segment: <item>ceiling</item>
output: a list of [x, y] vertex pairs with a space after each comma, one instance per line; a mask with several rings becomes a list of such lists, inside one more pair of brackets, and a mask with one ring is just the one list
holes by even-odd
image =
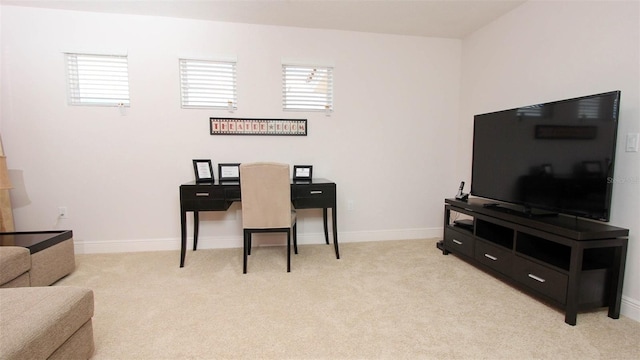
[[0, 4], [70, 10], [172, 17], [242, 23], [286, 26], [419, 36], [453, 38], [463, 38], [522, 4], [527, 0], [331, 0], [138, 0], [0, 0]]

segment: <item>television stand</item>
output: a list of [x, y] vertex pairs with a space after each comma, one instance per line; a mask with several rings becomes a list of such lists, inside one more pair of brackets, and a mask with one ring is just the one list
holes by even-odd
[[486, 208], [496, 208], [500, 206], [500, 204], [495, 202], [486, 202], [488, 203], [483, 203], [482, 206]]
[[[444, 222], [444, 238], [436, 245], [446, 255], [451, 253], [501, 279], [564, 310], [566, 324], [576, 325], [578, 312], [608, 306], [608, 316], [615, 319], [619, 318], [629, 230], [597, 222], [559, 215], [554, 217], [529, 217], [513, 212], [485, 205], [487, 200], [473, 198], [463, 202], [453, 199], [445, 199]], [[463, 214], [471, 218], [473, 226], [457, 226], [451, 213]]]
[[554, 217], [560, 215], [556, 212], [548, 211], [527, 206], [511, 205], [494, 202], [483, 202], [482, 206], [486, 208], [490, 208], [499, 211], [507, 212], [522, 216], [531, 217]]

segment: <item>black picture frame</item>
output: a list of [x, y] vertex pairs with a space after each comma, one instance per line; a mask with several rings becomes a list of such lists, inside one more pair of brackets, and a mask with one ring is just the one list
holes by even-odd
[[296, 180], [306, 180], [310, 181], [312, 178], [312, 172], [313, 166], [311, 165], [294, 165], [293, 172], [293, 179]]
[[218, 163], [218, 169], [219, 179], [222, 183], [222, 181], [239, 181], [240, 177], [240, 168], [239, 170], [240, 163]]
[[211, 159], [192, 159], [195, 176], [196, 182], [197, 183], [210, 182], [214, 182], [214, 176]]

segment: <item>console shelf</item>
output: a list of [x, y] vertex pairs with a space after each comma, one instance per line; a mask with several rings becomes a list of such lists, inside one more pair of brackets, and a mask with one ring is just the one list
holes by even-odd
[[[529, 217], [507, 209], [492, 207], [487, 200], [472, 198], [465, 201], [445, 199], [444, 238], [437, 245], [445, 255], [452, 253], [472, 264], [534, 295], [562, 308], [565, 312], [565, 323], [575, 326], [578, 311], [608, 306], [608, 316], [615, 319], [619, 318], [628, 236], [628, 230], [606, 224], [559, 215], [552, 217]], [[454, 217], [466, 217], [464, 222], [454, 222]]]

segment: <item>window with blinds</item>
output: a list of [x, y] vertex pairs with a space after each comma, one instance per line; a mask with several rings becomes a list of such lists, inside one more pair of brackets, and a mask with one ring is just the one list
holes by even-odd
[[232, 61], [214, 61], [200, 60], [180, 59], [181, 101], [183, 108], [216, 108], [233, 110], [237, 110], [236, 71], [236, 62]]
[[333, 111], [333, 68], [329, 67], [292, 65], [282, 64], [283, 93], [283, 110], [304, 111], [322, 111], [329, 112]]
[[130, 106], [128, 70], [128, 60], [126, 56], [65, 53], [68, 83], [68, 101], [70, 105], [116, 106]]
[[601, 106], [600, 102], [602, 98], [597, 97], [595, 98], [591, 98], [583, 99], [578, 101], [578, 118], [585, 119], [598, 119], [601, 117], [600, 110]]

